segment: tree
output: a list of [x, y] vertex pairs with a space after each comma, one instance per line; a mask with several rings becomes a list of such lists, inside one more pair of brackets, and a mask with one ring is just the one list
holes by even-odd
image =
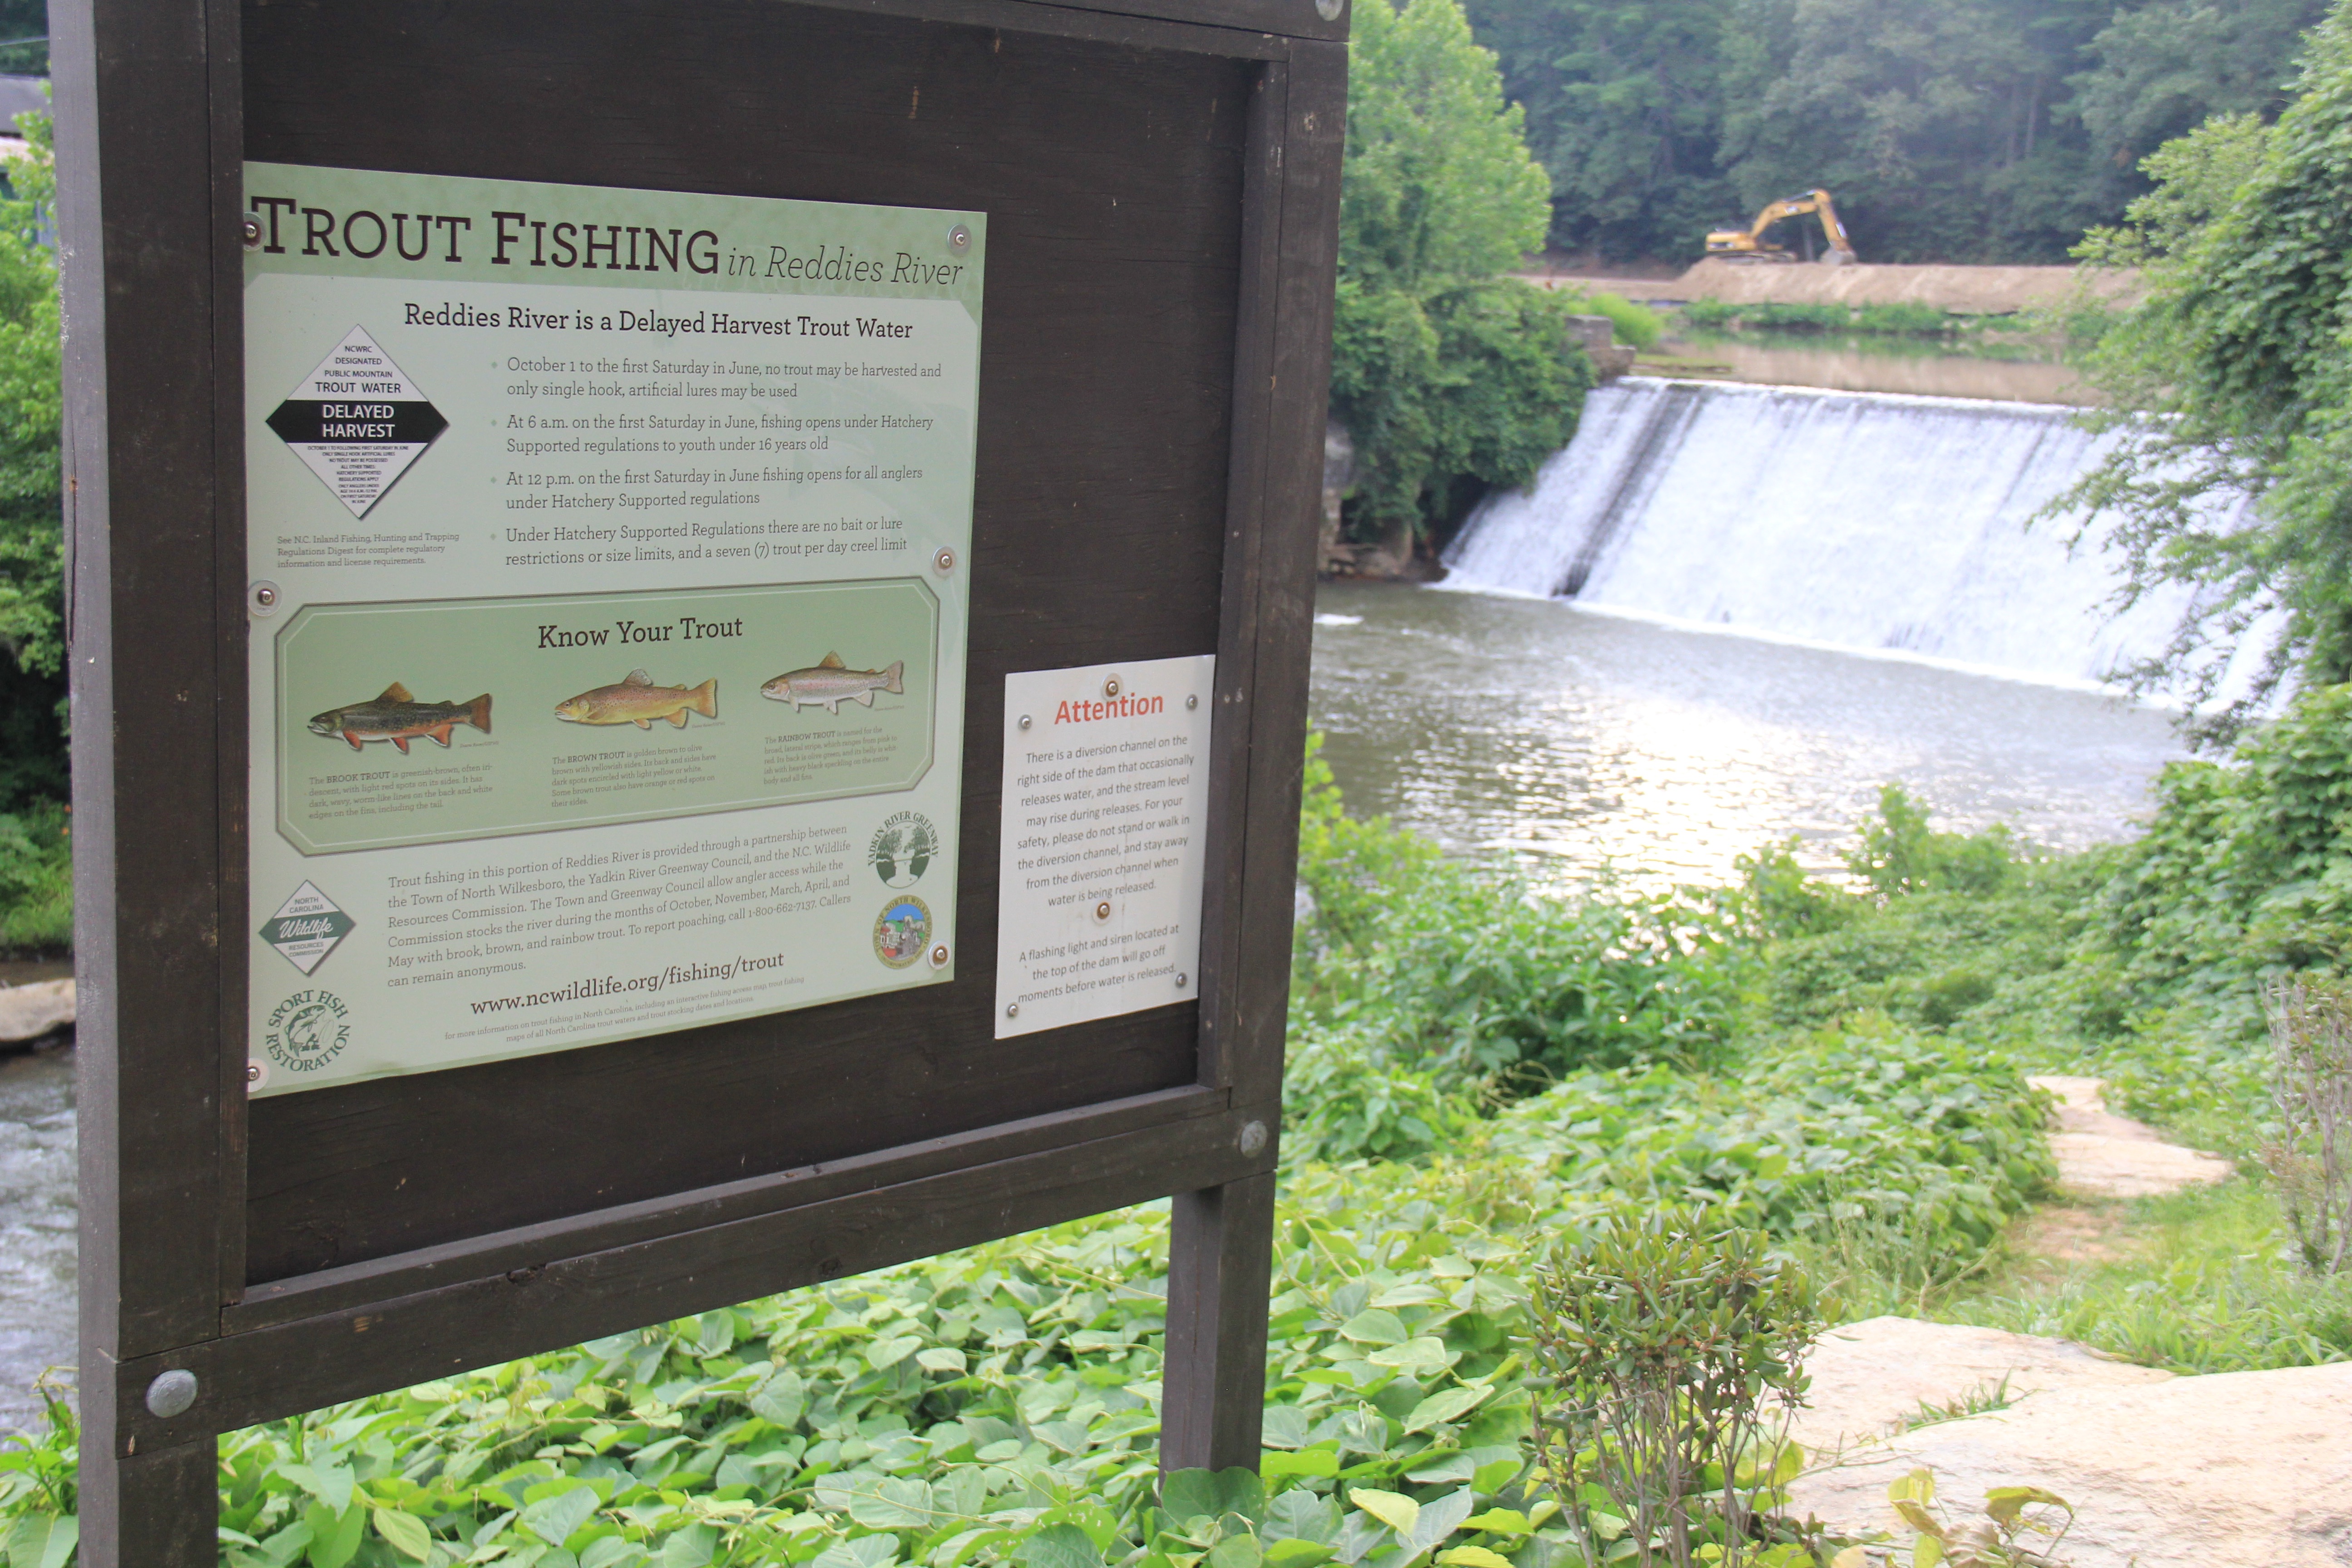
[[0, 202], [0, 811], [30, 798], [65, 795], [63, 566], [60, 442], [62, 410], [59, 311], [54, 256], [39, 238], [45, 214], [53, 210], [55, 186], [49, 120], [46, 115], [26, 115], [26, 152], [7, 165], [11, 193]]
[[1529, 146], [1549, 173], [1553, 188], [1552, 244], [1615, 257], [1696, 255], [1707, 230], [1727, 222], [1739, 204], [1717, 162], [1724, 105], [1720, 80], [1730, 0], [1472, 0], [1470, 14], [1482, 40], [1497, 48], [1510, 97], [1528, 110]]
[[2163, 584], [2187, 584], [2196, 595], [2165, 652], [2128, 673], [2141, 689], [2173, 684], [2211, 700], [2239, 651], [2259, 662], [2252, 681], [2198, 727], [2204, 739], [2223, 739], [2256, 712], [2284, 680], [2326, 686], [2352, 679], [2352, 0], [2338, 0], [2309, 41], [2292, 104], [2269, 129], [2252, 115], [2217, 118], [2145, 161], [2154, 191], [2132, 204], [2125, 225], [2088, 236], [2077, 255], [2094, 266], [2142, 266], [2149, 288], [2145, 301], [2121, 314], [2090, 357], [2088, 372], [2110, 405], [2093, 423], [2116, 437], [2108, 456], [2058, 504], [2107, 511], [2126, 572], [2126, 604]]
[[1433, 533], [1461, 515], [1488, 484], [1522, 484], [1570, 437], [1590, 374], [1580, 352], [1564, 348], [1566, 306], [1549, 295], [1499, 275], [1541, 245], [1549, 216], [1547, 179], [1524, 145], [1521, 110], [1504, 102], [1495, 56], [1475, 43], [1458, 0], [1410, 0], [1402, 11], [1368, 0], [1355, 14], [1341, 215], [1332, 389], [1333, 412], [1358, 443], [1357, 479], [1346, 513], [1357, 538]]

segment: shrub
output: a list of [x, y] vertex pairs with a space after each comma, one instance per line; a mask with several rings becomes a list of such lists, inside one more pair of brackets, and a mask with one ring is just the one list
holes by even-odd
[[1803, 1271], [1771, 1251], [1765, 1237], [1711, 1215], [1657, 1213], [1638, 1219], [1612, 1218], [1595, 1236], [1558, 1251], [1538, 1270], [1529, 1357], [1538, 1374], [1533, 1424], [1538, 1460], [1562, 1506], [1586, 1522], [1588, 1542], [1622, 1531], [1638, 1565], [1663, 1560], [1687, 1568], [1702, 1538], [1717, 1549], [1707, 1559], [1727, 1568], [1750, 1561], [1749, 1515], [1780, 1500], [1772, 1488], [1795, 1474], [1795, 1458], [1780, 1438], [1788, 1414], [1806, 1394], [1803, 1358], [1824, 1326]]
[[1579, 313], [1603, 316], [1612, 322], [1615, 341], [1643, 351], [1654, 348], [1665, 334], [1666, 321], [1654, 310], [1611, 292], [1604, 291], [1567, 297], [1572, 309]]

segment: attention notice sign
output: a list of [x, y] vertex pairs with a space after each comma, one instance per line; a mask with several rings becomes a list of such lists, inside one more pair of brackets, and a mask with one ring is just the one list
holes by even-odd
[[1197, 994], [1208, 755], [1215, 659], [1204, 656], [1011, 674], [1006, 682], [995, 1035], [1002, 1038], [1191, 1000]]
[[248, 1082], [259, 1095], [625, 1038], [951, 978], [984, 220], [983, 215], [250, 164], [246, 284], [253, 904]]

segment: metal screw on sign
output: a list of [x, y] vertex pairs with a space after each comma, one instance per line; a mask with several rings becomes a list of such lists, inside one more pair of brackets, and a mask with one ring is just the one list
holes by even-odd
[[1268, 1138], [1268, 1131], [1264, 1121], [1253, 1120], [1241, 1130], [1238, 1142], [1240, 1152], [1245, 1156], [1255, 1156], [1265, 1148]]
[[1024, 714], [1020, 717], [1019, 723], [1019, 728], [1025, 731], [1032, 727], [1033, 720], [1031, 716]]
[[1112, 905], [1108, 900], [1097, 902], [1094, 911], [1095, 918], [1099, 921], [1108, 921], [1112, 912]]
[[1174, 983], [1177, 988], [1181, 989], [1186, 988], [1189, 984], [1189, 973], [1180, 973], [1176, 975]]
[[948, 235], [948, 244], [954, 252], [963, 255], [969, 248], [971, 237], [968, 226], [959, 223], [952, 226]]
[[934, 559], [935, 569], [942, 574], [952, 571], [956, 563], [956, 556], [952, 548], [943, 547], [936, 552]]
[[241, 226], [242, 243], [247, 250], [257, 250], [262, 246], [263, 229], [257, 216], [248, 213], [243, 218]]
[[199, 1392], [198, 1381], [194, 1373], [183, 1369], [172, 1369], [160, 1373], [149, 1384], [145, 1395], [145, 1405], [156, 1417], [168, 1419], [182, 1415], [194, 1405]]
[[263, 1077], [263, 1069], [259, 1061], [247, 1061], [247, 1080], [249, 1085], [257, 1084]]
[[280, 591], [276, 584], [267, 581], [256, 581], [248, 588], [248, 608], [251, 613], [259, 616], [271, 616], [279, 604]]
[[1116, 698], [1121, 690], [1121, 683], [1115, 674], [1106, 679], [1104, 687], [1106, 698]]
[[933, 946], [929, 956], [930, 964], [934, 969], [944, 968], [949, 962], [950, 954], [949, 947], [944, 943]]
[[1020, 1009], [1018, 1002], [1013, 1002], [1006, 1004], [1005, 1014], [1006, 1017], [1015, 1017], [1019, 1016]]
[[1186, 701], [1187, 710], [1196, 710], [1198, 705], [1198, 694], [1188, 695]]

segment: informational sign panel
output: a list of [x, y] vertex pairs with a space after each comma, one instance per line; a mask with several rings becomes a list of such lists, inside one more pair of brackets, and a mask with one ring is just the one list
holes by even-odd
[[1206, 656], [1008, 674], [1000, 856], [997, 1039], [1164, 1005], [1193, 995], [1198, 975], [1211, 716], [1213, 712], [1215, 658]]
[[79, 1560], [86, 1568], [195, 1568], [218, 1557], [219, 1434], [1138, 1203], [1168, 1203], [1167, 1321], [1157, 1440], [1170, 1469], [1259, 1464], [1296, 849], [1346, 108], [1348, 0], [377, 0], [364, 5], [54, 3], [81, 1087]]
[[248, 1082], [256, 1096], [593, 1044], [952, 979], [984, 215], [256, 163], [247, 164], [246, 342], [251, 888], [267, 918], [249, 932]]

